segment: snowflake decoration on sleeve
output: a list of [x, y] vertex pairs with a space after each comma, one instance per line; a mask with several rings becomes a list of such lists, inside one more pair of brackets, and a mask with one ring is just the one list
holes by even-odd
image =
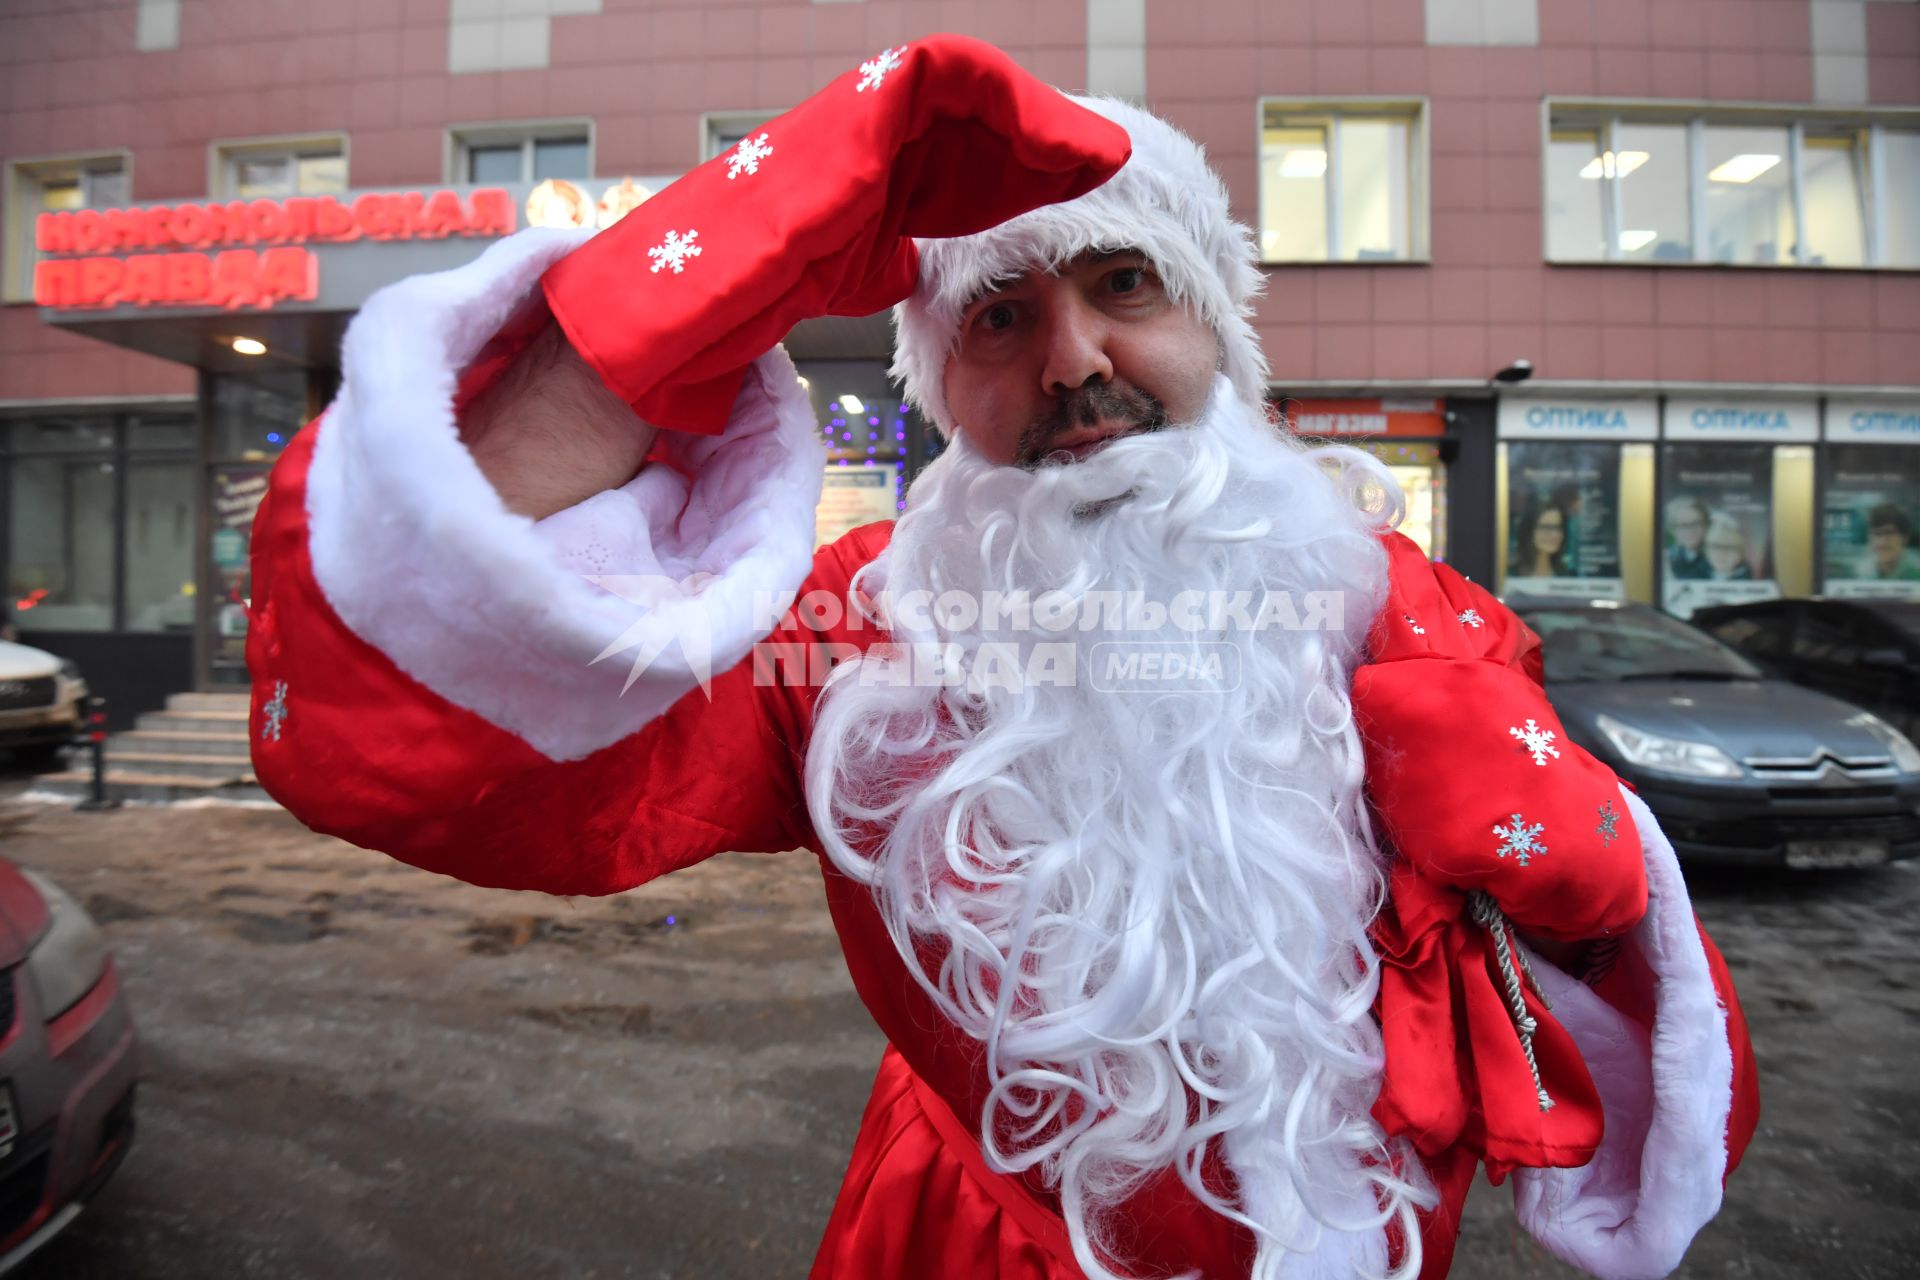
[[284, 680], [275, 684], [270, 700], [262, 707], [263, 721], [261, 728], [261, 739], [276, 742], [280, 740], [287, 714], [287, 701], [288, 685]]
[[1481, 629], [1484, 625], [1484, 619], [1475, 609], [1469, 608], [1459, 613], [1457, 620], [1461, 625], [1474, 629]]
[[1496, 825], [1492, 828], [1492, 833], [1501, 839], [1496, 855], [1502, 858], [1513, 856], [1521, 867], [1529, 866], [1531, 857], [1547, 854], [1548, 848], [1539, 838], [1544, 832], [1544, 824], [1527, 824], [1520, 813], [1513, 813], [1508, 828]]
[[774, 150], [769, 143], [769, 135], [763, 131], [756, 139], [750, 135], [744, 138], [729, 155], [727, 162], [729, 180], [735, 179], [742, 173], [750, 175], [757, 174], [760, 163], [773, 154]]
[[1598, 811], [1599, 824], [1596, 829], [1604, 847], [1608, 846], [1618, 835], [1617, 825], [1620, 814], [1608, 800], [1601, 805]]
[[859, 69], [862, 79], [856, 87], [856, 92], [879, 88], [888, 74], [902, 65], [902, 57], [908, 46], [903, 45], [897, 49], [888, 48], [872, 59], [862, 63]]
[[1403, 618], [1415, 635], [1426, 635], [1426, 630], [1411, 614], [1403, 614]]
[[702, 248], [694, 243], [699, 233], [691, 229], [683, 235], [673, 230], [667, 230], [663, 244], [648, 249], [647, 254], [654, 260], [650, 270], [655, 274], [668, 267], [674, 274], [682, 274], [687, 259], [702, 255]]
[[1519, 740], [1525, 749], [1531, 753], [1535, 766], [1544, 767], [1548, 756], [1559, 759], [1561, 753], [1552, 745], [1557, 735], [1552, 731], [1539, 726], [1534, 718], [1528, 718], [1523, 727], [1509, 727], [1509, 734]]

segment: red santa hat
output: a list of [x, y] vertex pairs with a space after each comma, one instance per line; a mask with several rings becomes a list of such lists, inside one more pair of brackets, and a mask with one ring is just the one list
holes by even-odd
[[892, 372], [924, 414], [947, 434], [956, 426], [943, 394], [944, 368], [955, 344], [963, 311], [991, 282], [1037, 268], [1054, 269], [1087, 251], [1136, 249], [1152, 260], [1173, 299], [1191, 306], [1220, 336], [1221, 369], [1249, 407], [1263, 404], [1268, 366], [1251, 324], [1253, 301], [1264, 283], [1251, 231], [1232, 217], [1227, 189], [1196, 142], [1165, 121], [1136, 106], [1111, 98], [1073, 97], [1074, 101], [1121, 126], [1132, 139], [1132, 156], [1112, 179], [1073, 200], [1037, 208], [976, 235], [918, 241], [920, 267], [916, 291], [894, 309], [898, 343]]

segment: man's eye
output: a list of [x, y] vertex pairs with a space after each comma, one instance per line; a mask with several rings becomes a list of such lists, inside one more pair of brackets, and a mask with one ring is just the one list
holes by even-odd
[[977, 326], [992, 331], [1003, 330], [1012, 326], [1015, 318], [1014, 310], [1009, 304], [1001, 303], [986, 307], [976, 318]]
[[1133, 293], [1147, 286], [1152, 277], [1148, 269], [1142, 266], [1123, 267], [1111, 273], [1108, 278], [1111, 291], [1116, 294]]

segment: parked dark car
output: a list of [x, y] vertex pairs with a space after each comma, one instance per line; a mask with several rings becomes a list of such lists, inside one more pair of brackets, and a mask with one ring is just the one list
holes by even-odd
[[1778, 600], [1703, 608], [1693, 614], [1693, 623], [1741, 651], [1770, 674], [1834, 696], [1876, 713], [1910, 737], [1920, 733], [1920, 601], [1811, 599]]
[[1683, 859], [1811, 867], [1868, 866], [1920, 855], [1920, 752], [1907, 737], [1872, 713], [1767, 675], [1746, 658], [1707, 634], [1649, 607], [1599, 602], [1510, 601], [1543, 641], [1546, 687], [1569, 736], [1636, 788]]
[[114, 1174], [128, 1152], [134, 1132], [135, 1035], [117, 969], [99, 929], [81, 905], [48, 878], [0, 857], [0, 1276], [8, 1273], [71, 1223]]

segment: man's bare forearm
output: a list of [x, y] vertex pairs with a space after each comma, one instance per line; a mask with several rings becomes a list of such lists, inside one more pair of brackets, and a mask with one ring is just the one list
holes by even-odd
[[609, 390], [566, 340], [558, 324], [549, 324], [519, 355], [498, 380], [469, 405], [460, 422], [461, 436], [479, 467], [509, 510], [538, 520], [632, 479], [643, 465], [657, 430], [637, 417], [623, 400]]

